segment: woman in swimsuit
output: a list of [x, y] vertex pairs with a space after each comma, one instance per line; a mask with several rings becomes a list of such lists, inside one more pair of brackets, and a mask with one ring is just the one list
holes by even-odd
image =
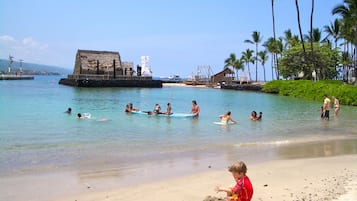
[[340, 108], [339, 100], [334, 96], [332, 96], [332, 100], [334, 101], [334, 117], [337, 117], [339, 112]]
[[194, 99], [192, 102], [192, 106], [191, 113], [193, 113], [195, 117], [198, 117], [200, 111], [199, 106], [198, 106], [196, 101]]
[[219, 119], [220, 117], [222, 123], [227, 124], [228, 124], [229, 120], [230, 121], [234, 123], [238, 123], [231, 117], [231, 113], [229, 110], [227, 113], [219, 116]]

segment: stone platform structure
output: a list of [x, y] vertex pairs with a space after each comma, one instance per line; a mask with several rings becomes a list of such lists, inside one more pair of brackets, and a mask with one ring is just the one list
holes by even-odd
[[66, 78], [61, 79], [58, 84], [60, 84], [78, 87], [139, 87], [158, 88], [162, 87], [162, 81], [158, 80], [153, 80], [151, 76], [142, 76], [140, 65], [135, 70], [132, 62], [122, 62], [120, 56], [119, 52], [104, 51], [84, 50], [78, 50], [76, 55], [76, 59], [73, 73]]

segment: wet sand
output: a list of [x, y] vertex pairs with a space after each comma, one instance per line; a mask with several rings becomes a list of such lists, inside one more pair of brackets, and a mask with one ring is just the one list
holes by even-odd
[[[357, 155], [346, 155], [345, 156], [318, 158], [287, 160], [277, 160], [249, 165], [248, 163], [248, 174], [254, 186], [254, 195], [252, 200], [256, 201], [263, 200], [338, 200], [351, 201], [356, 199], [357, 186], [355, 185], [357, 181]], [[214, 190], [214, 186], [221, 185], [229, 186], [234, 184], [231, 174], [226, 169], [221, 170], [215, 170], [177, 178], [156, 182], [145, 183], [137, 185], [108, 190], [97, 190], [95, 186], [87, 187], [86, 191], [78, 195], [56, 199], [56, 201], [66, 201], [70, 200], [85, 201], [111, 201], [124, 200], [137, 201], [141, 200], [172, 201], [197, 201], [208, 200], [207, 196], [219, 198], [225, 198], [224, 194], [217, 194]]]
[[[57, 171], [49, 171], [42, 173], [37, 173], [5, 177], [0, 178], [0, 200], [24, 200], [43, 201], [47, 200], [56, 201], [111, 201], [124, 200], [137, 201], [141, 200], [172, 201], [194, 201], [213, 200], [208, 198], [225, 198], [223, 193], [218, 194], [213, 190], [217, 185], [229, 186], [234, 185], [234, 180], [226, 168], [216, 168], [216, 164], [212, 163], [205, 171], [188, 175], [181, 175], [173, 170], [172, 174], [177, 176], [165, 177], [149, 181], [142, 180], [134, 175], [130, 177], [120, 179], [114, 170], [93, 172]], [[247, 163], [249, 176], [254, 186], [254, 195], [252, 200], [256, 201], [265, 200], [338, 200], [351, 201], [357, 199], [357, 154], [326, 157], [274, 160], [255, 163]], [[142, 169], [146, 173], [150, 174], [150, 169]], [[117, 186], [116, 183], [124, 183], [128, 184]], [[183, 168], [184, 164], [175, 164]]]

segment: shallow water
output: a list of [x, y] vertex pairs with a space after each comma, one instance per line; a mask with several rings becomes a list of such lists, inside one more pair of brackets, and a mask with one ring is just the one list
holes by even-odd
[[[173, 164], [200, 168], [205, 167], [214, 159], [225, 164], [242, 158], [248, 160], [265, 160], [273, 158], [299, 157], [307, 144], [320, 148], [317, 152], [323, 150], [326, 143], [331, 147], [335, 154], [349, 142], [351, 147], [346, 151], [341, 151], [341, 154], [357, 153], [357, 121], [357, 107], [342, 106], [338, 120], [331, 117], [330, 121], [323, 121], [319, 118], [321, 102], [309, 101], [293, 98], [260, 93], [213, 89], [209, 88], [167, 87], [160, 89], [130, 88], [111, 88], [93, 89], [69, 87], [57, 84], [60, 77], [36, 76], [35, 80], [23, 81], [0, 81], [0, 162], [0, 173], [6, 175], [16, 173], [60, 169], [80, 170], [86, 175], [95, 170], [126, 171], [138, 169], [143, 166], [151, 168]], [[201, 110], [199, 118], [171, 118], [129, 114], [123, 112], [126, 104], [132, 102], [134, 106], [143, 110], [152, 110], [155, 103], [159, 103], [164, 110], [167, 101], [172, 103], [173, 112], [186, 113], [191, 110], [191, 100], [197, 100]], [[212, 124], [219, 120], [217, 116], [228, 111], [232, 111], [232, 117], [238, 121], [237, 125], [224, 126]], [[249, 117], [251, 110], [263, 111], [263, 122], [250, 122]], [[76, 119], [75, 113], [91, 113], [91, 119], [81, 120]], [[63, 112], [70, 106], [73, 110], [73, 115], [68, 115]], [[333, 142], [346, 142], [341, 144], [330, 145]], [[109, 120], [102, 122], [103, 117]], [[159, 173], [165, 175], [164, 171]]]

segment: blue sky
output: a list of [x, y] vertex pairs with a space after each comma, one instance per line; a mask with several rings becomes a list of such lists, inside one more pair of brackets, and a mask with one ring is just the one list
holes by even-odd
[[[0, 0], [0, 58], [7, 59], [9, 54], [28, 62], [59, 66], [73, 70], [76, 51], [79, 49], [116, 51], [120, 53], [122, 61], [133, 61], [135, 65], [140, 63], [140, 56], [145, 55], [150, 56], [150, 63], [154, 76], [165, 76], [177, 74], [183, 77], [191, 76], [196, 70], [199, 65], [210, 65], [214, 74], [223, 69], [225, 59], [232, 53], [236, 53], [239, 58], [242, 52], [248, 48], [255, 50], [255, 45], [244, 43], [244, 39], [251, 39], [252, 31], [260, 31], [264, 41], [272, 36], [271, 0], [174, 0], [170, 1], [158, 0], [90, 0], [83, 1], [63, 0]], [[282, 36], [284, 31], [290, 28], [297, 35], [298, 29], [295, 4], [295, 0], [275, 0], [275, 15], [277, 36]], [[342, 2], [342, 0], [315, 0], [314, 26], [321, 29], [336, 17], [331, 14], [331, 9]], [[308, 33], [309, 27], [311, 0], [299, 0], [303, 33]], [[266, 62], [267, 78], [271, 78], [270, 62]], [[262, 69], [259, 64], [259, 79], [263, 80]], [[252, 79], [256, 72], [252, 67]]]

